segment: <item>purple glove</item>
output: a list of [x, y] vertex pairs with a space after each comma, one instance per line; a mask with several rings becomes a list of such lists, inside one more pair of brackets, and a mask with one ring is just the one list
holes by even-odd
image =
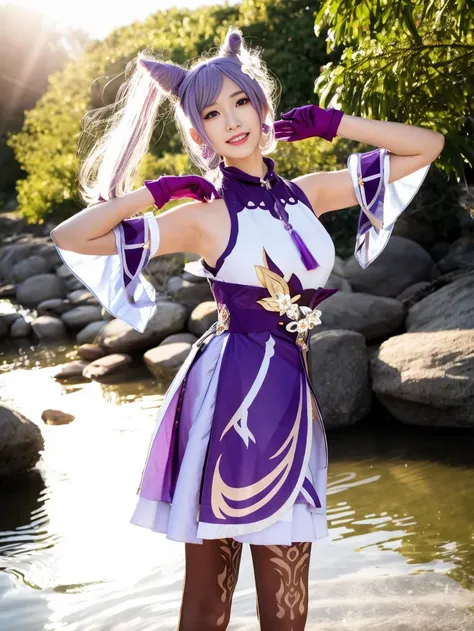
[[283, 120], [275, 121], [274, 126], [276, 139], [291, 142], [317, 136], [332, 141], [337, 131], [341, 119], [344, 114], [343, 110], [337, 110], [333, 108], [324, 109], [316, 105], [304, 105], [306, 106], [296, 107], [285, 113], [280, 114]]
[[200, 201], [209, 202], [216, 198], [221, 197], [213, 185], [203, 177], [195, 175], [175, 176], [164, 175], [155, 180], [146, 180], [144, 183], [154, 198], [155, 204], [158, 209], [172, 199], [191, 198]]

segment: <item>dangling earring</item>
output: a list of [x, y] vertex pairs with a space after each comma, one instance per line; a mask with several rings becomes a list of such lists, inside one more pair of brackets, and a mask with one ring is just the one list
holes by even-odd
[[202, 154], [203, 158], [207, 160], [208, 159], [212, 156], [213, 152], [213, 151], [207, 144], [203, 144], [202, 147]]
[[268, 124], [264, 123], [262, 123], [262, 132], [266, 134], [270, 131], [270, 128]]

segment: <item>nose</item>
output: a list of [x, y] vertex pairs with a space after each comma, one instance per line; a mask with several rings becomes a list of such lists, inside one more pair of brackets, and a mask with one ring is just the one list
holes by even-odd
[[237, 120], [236, 119], [233, 114], [230, 114], [227, 119], [226, 124], [226, 130], [229, 131], [233, 131], [234, 129], [238, 129], [241, 127], [241, 123]]

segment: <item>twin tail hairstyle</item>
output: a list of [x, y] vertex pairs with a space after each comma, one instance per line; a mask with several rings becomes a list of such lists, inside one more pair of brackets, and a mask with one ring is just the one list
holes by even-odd
[[[82, 199], [89, 205], [97, 203], [101, 199], [109, 199], [121, 196], [133, 190], [143, 157], [148, 150], [160, 107], [167, 100], [174, 108], [174, 119], [184, 146], [191, 160], [214, 185], [219, 186], [221, 176], [219, 165], [222, 157], [215, 152], [204, 129], [201, 112], [217, 100], [225, 74], [246, 93], [257, 113], [261, 124], [268, 124], [269, 132], [260, 146], [263, 156], [273, 152], [276, 146], [273, 124], [275, 117], [275, 102], [278, 86], [261, 57], [261, 49], [247, 49], [241, 31], [236, 27], [230, 27], [220, 48], [214, 56], [202, 55], [200, 60], [187, 68], [158, 58], [143, 50], [132, 64], [131, 75], [119, 88], [115, 101], [112, 105], [89, 112], [84, 119], [78, 152], [88, 139], [93, 138], [79, 172], [79, 186]], [[192, 126], [204, 141], [204, 151], [192, 138], [189, 131]], [[101, 130], [98, 138], [94, 138], [96, 128]], [[261, 117], [266, 108], [267, 113], [265, 122]]]

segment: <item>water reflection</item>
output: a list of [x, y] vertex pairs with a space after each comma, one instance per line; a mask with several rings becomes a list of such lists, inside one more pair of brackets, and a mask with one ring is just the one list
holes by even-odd
[[[149, 379], [112, 386], [89, 383], [64, 386], [52, 379], [56, 366], [74, 357], [73, 348], [66, 345], [60, 348], [27, 349], [19, 356], [2, 357], [0, 397], [42, 427], [45, 443], [44, 454], [35, 471], [0, 485], [0, 592], [3, 596], [0, 623], [1, 631], [36, 631], [40, 629], [78, 631], [140, 631], [175, 628], [181, 597], [184, 568], [183, 545], [129, 524], [149, 439], [166, 386]], [[408, 615], [409, 628], [415, 628], [413, 612], [419, 612], [421, 622], [431, 611], [429, 628], [467, 628], [474, 621], [465, 608], [474, 602], [473, 590], [473, 434], [467, 431], [435, 430], [401, 427], [376, 410], [373, 421], [328, 435], [330, 461], [328, 491], [330, 537], [313, 545], [311, 576], [313, 630], [321, 623], [347, 629], [377, 628], [386, 617], [401, 626]], [[230, 629], [256, 629], [253, 574], [249, 551], [245, 549]], [[77, 416], [71, 425], [47, 426], [40, 421], [43, 408], [58, 408]]]

